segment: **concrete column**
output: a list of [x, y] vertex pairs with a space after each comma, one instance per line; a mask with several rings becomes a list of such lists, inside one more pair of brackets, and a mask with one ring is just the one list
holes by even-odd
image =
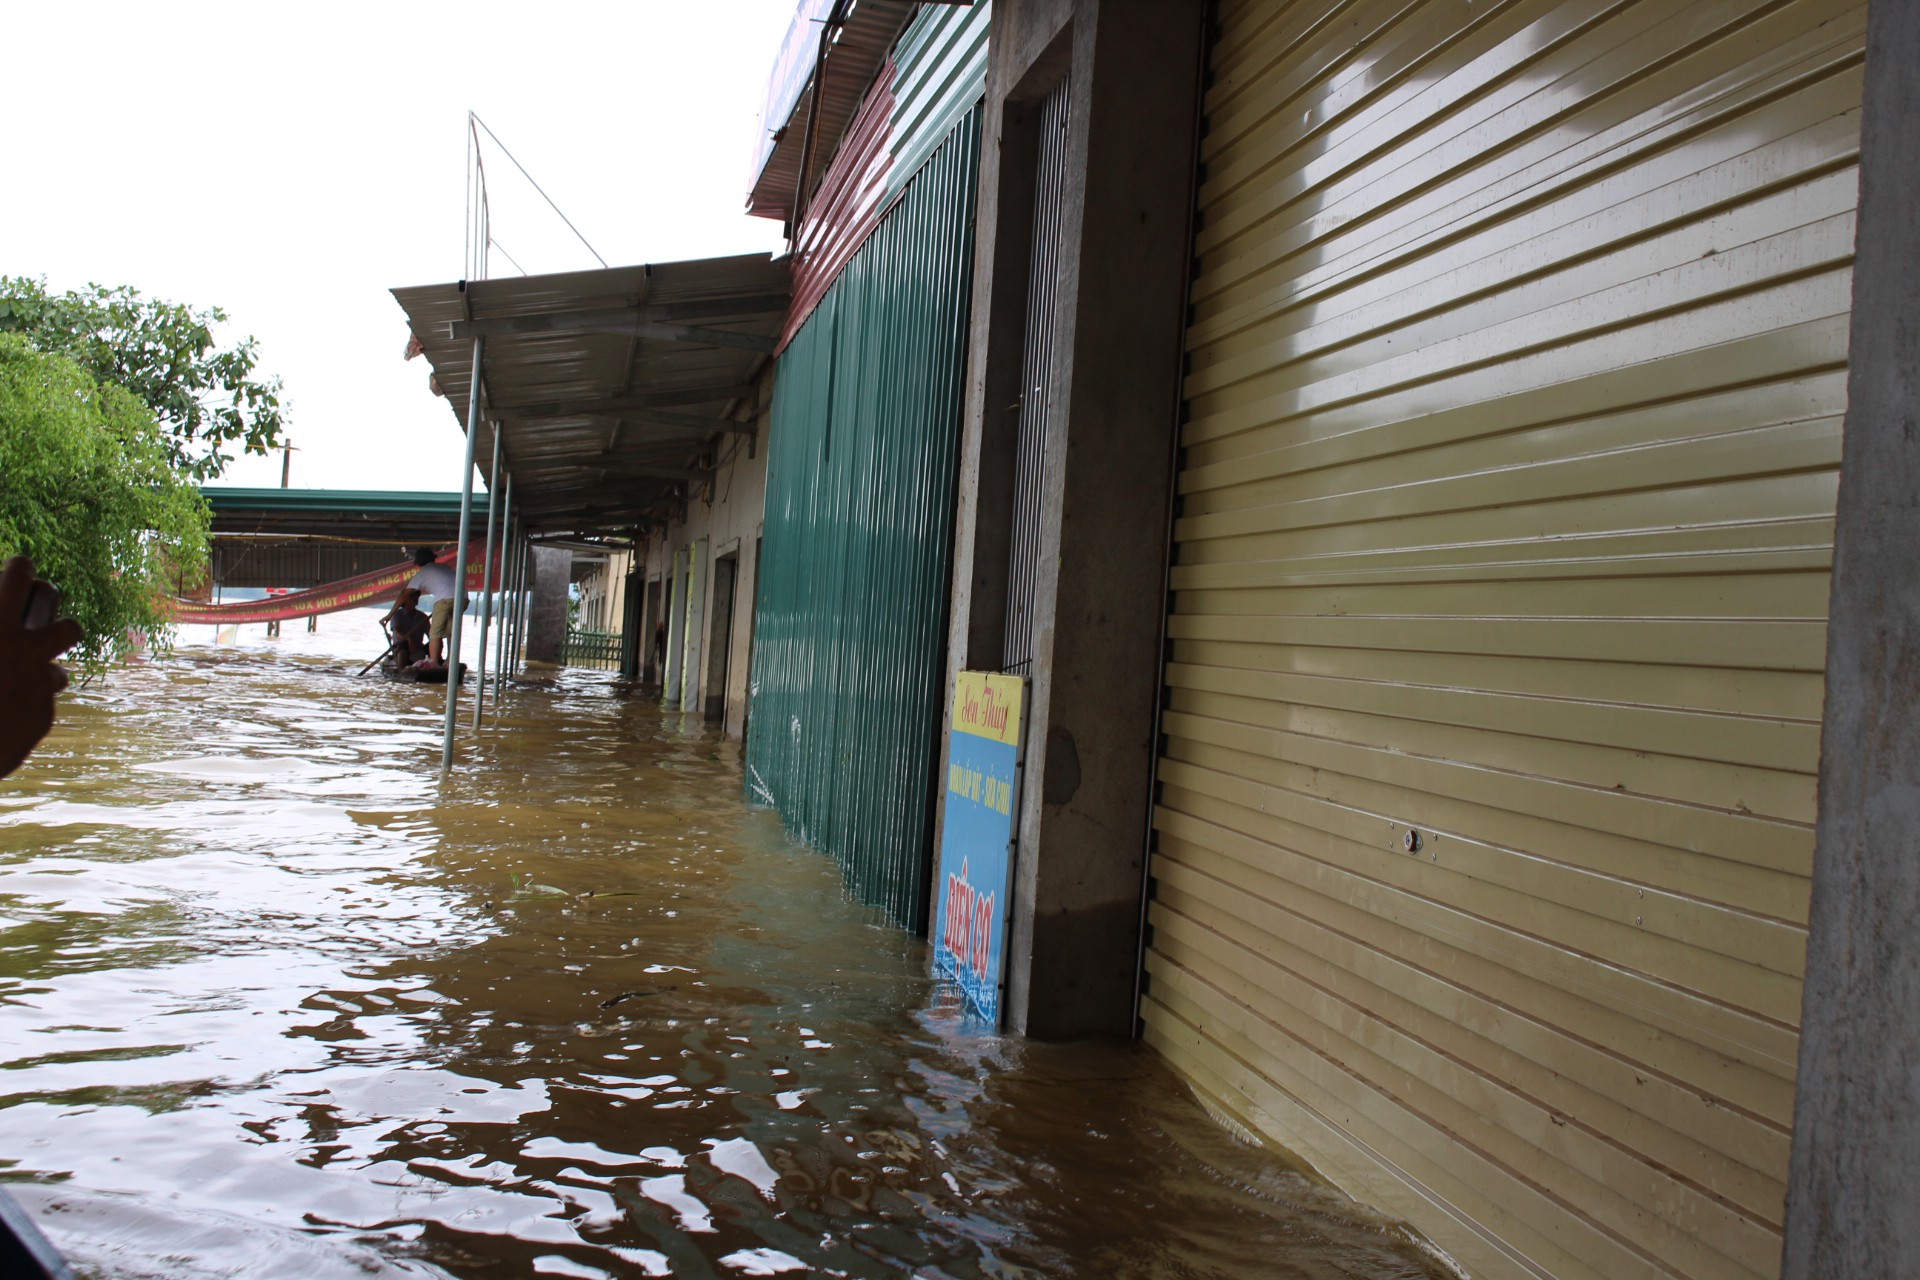
[[677, 707], [682, 680], [687, 592], [687, 552], [683, 549], [672, 554], [667, 585], [670, 598], [667, 608], [668, 636], [663, 689], [663, 703], [670, 707]]
[[690, 548], [686, 576], [687, 611], [685, 616], [684, 655], [677, 705], [684, 711], [699, 711], [704, 672], [705, 634], [709, 548], [708, 538], [696, 539]]
[[1184, 299], [1188, 264], [1203, 0], [997, 0], [991, 37], [967, 409], [964, 424], [950, 649], [954, 667], [998, 667], [1002, 652], [1014, 405], [1022, 393], [1020, 370], [1034, 157], [1033, 109], [1064, 73], [1069, 79], [1068, 173], [1056, 291], [1042, 555], [1039, 567], [1026, 787], [1022, 803], [1006, 1008], [1010, 1029], [1040, 1037], [1131, 1033], [1158, 694], [1169, 496], [1179, 401]]
[[744, 538], [739, 555], [733, 645], [733, 655], [729, 663], [729, 683], [724, 731], [728, 737], [744, 739], [750, 701], [753, 635], [757, 614], [757, 588], [759, 568], [759, 539], [756, 533]]
[[1813, 889], [1783, 1266], [1786, 1280], [1920, 1276], [1920, 638], [1920, 223], [1920, 5], [1874, 0], [1870, 7], [1863, 124], [1862, 179], [1850, 343], [1849, 397], [1839, 489]]
[[568, 590], [572, 561], [571, 551], [537, 546], [532, 549], [529, 616], [524, 651], [525, 661], [558, 665], [562, 660], [567, 634]]

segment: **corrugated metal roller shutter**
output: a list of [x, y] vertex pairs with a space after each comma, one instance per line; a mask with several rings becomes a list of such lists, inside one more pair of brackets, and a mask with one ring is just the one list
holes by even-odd
[[1752, 1277], [1776, 1275], [1792, 1101], [1819, 740], [1832, 513], [1844, 390], [1864, 6], [1821, 1], [1228, 3], [1220, 6], [1208, 93], [1144, 1018], [1148, 1037], [1213, 1099], [1492, 1275]]
[[839, 860], [856, 897], [884, 908], [898, 925], [918, 929], [925, 918], [935, 740], [939, 731], [956, 453], [964, 359], [979, 132], [977, 111], [966, 115], [840, 276], [781, 357], [772, 409], [763, 570], [759, 577], [747, 761], [748, 793], [777, 807], [793, 833]]

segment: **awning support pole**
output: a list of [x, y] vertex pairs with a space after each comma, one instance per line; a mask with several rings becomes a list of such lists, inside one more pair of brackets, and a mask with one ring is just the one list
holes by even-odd
[[512, 635], [509, 660], [517, 674], [523, 667], [524, 623], [523, 616], [526, 586], [530, 570], [530, 556], [524, 524], [516, 540], [517, 565], [512, 610]]
[[471, 533], [475, 458], [482, 389], [483, 338], [475, 338], [472, 345], [470, 370], [468, 415], [463, 453], [460, 517], [454, 574], [455, 580], [453, 610], [445, 655], [448, 673], [440, 773], [443, 780], [449, 776], [452, 764], [454, 737], [456, 729], [463, 614], [467, 604], [466, 591], [467, 548]]
[[489, 501], [481, 594], [480, 627], [477, 650], [475, 695], [472, 726], [477, 730], [481, 727], [486, 695], [488, 633], [493, 610], [493, 587], [495, 560], [495, 541], [498, 530], [500, 501], [499, 484], [501, 452], [501, 434], [499, 422], [492, 422], [493, 433], [492, 465], [489, 482]]
[[[506, 597], [505, 593], [511, 578], [512, 557], [511, 553], [513, 478], [509, 471], [502, 503], [500, 550], [501, 559], [500, 590], [496, 597], [504, 604]], [[505, 678], [507, 619], [504, 613], [496, 629], [496, 651], [494, 669], [494, 702], [496, 717]]]
[[523, 532], [522, 545], [521, 598], [519, 604], [519, 628], [517, 635], [523, 666], [526, 646], [526, 637], [530, 628], [531, 612], [531, 593], [535, 584], [536, 566], [534, 558], [534, 547], [530, 535]]
[[502, 675], [518, 674], [521, 639], [519, 617], [521, 584], [525, 574], [524, 529], [514, 529], [513, 534], [513, 575], [509, 590], [505, 626], [507, 651], [502, 667]]

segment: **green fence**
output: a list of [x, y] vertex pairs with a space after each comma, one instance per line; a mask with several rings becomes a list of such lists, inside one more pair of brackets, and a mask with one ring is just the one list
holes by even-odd
[[746, 778], [750, 796], [777, 807], [791, 832], [840, 861], [851, 891], [908, 929], [924, 928], [944, 659], [956, 454], [962, 398], [979, 129], [977, 108], [961, 120], [850, 263], [781, 357], [773, 402], [764, 549], [759, 581]]
[[618, 633], [578, 630], [568, 631], [562, 662], [566, 666], [616, 670], [620, 667], [623, 654], [623, 635]]

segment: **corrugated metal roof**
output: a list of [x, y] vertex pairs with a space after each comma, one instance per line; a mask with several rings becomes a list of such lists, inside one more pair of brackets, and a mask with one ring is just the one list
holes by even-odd
[[484, 335], [484, 418], [475, 453], [484, 473], [493, 449], [493, 420], [500, 424], [505, 469], [514, 477], [514, 505], [536, 533], [586, 533], [623, 530], [649, 523], [681, 501], [687, 484], [700, 482], [712, 442], [727, 431], [752, 429], [734, 418], [752, 401], [751, 382], [772, 350], [787, 310], [790, 287], [788, 261], [760, 254], [528, 277], [393, 289], [462, 430], [466, 423], [473, 335]]
[[448, 541], [456, 537], [460, 496], [458, 492], [426, 492], [259, 488], [227, 486], [203, 486], [200, 491], [212, 510], [212, 530], [215, 535], [278, 534], [378, 541], [393, 548], [405, 543]]
[[[809, 186], [817, 185], [827, 160], [832, 157], [897, 38], [921, 6], [904, 0], [856, 0], [829, 49], [812, 140], [812, 157], [807, 166]], [[750, 190], [747, 209], [751, 215], [782, 219], [791, 218], [808, 107], [812, 92], [812, 70], [786, 122], [766, 121], [765, 126], [775, 130], [773, 145]]]
[[796, 103], [803, 102], [817, 58], [820, 26], [831, 14], [834, 0], [799, 0], [773, 65], [759, 118], [762, 128], [756, 136], [752, 161], [747, 174], [747, 185], [751, 187], [763, 169], [781, 131], [793, 115]]
[[200, 492], [216, 514], [235, 511], [316, 512], [339, 511], [457, 515], [462, 495], [456, 491], [418, 491], [264, 488], [228, 486], [200, 486]]

